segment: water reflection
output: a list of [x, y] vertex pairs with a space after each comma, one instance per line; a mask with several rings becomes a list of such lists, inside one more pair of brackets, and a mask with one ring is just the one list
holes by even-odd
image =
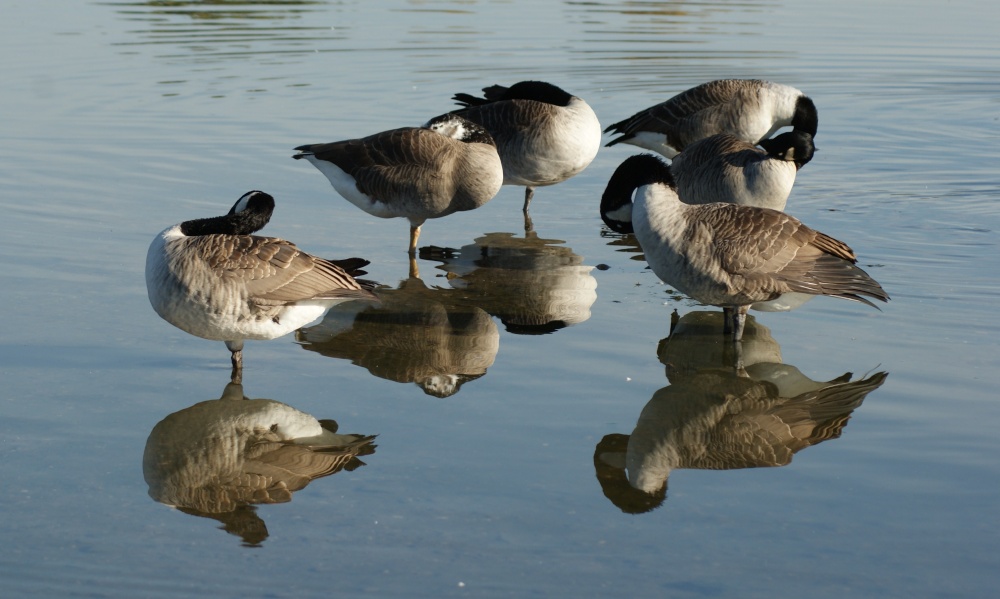
[[524, 334], [549, 333], [565, 327], [583, 322], [590, 318], [590, 310], [597, 297], [597, 280], [590, 274], [594, 267], [583, 264], [583, 258], [558, 240], [541, 238], [532, 229], [519, 238], [512, 233], [488, 233], [457, 250], [433, 247], [421, 248], [420, 258], [441, 262], [437, 268], [446, 272], [449, 283], [464, 301], [480, 307], [500, 319], [509, 332]]
[[347, 359], [378, 377], [402, 383], [414, 382], [429, 395], [444, 397], [455, 395], [466, 382], [482, 377], [494, 361], [499, 348], [499, 332], [491, 317], [482, 309], [461, 301], [453, 290], [430, 288], [418, 277], [410, 277], [402, 282], [397, 289], [379, 289], [381, 304], [377, 306], [356, 302], [343, 303], [331, 309], [320, 323], [297, 331], [296, 338], [303, 348], [334, 358]]
[[218, 520], [226, 532], [241, 537], [245, 545], [257, 546], [269, 536], [266, 526], [253, 505], [289, 502], [294, 492], [301, 490], [314, 480], [345, 470], [351, 471], [366, 464], [358, 458], [375, 452], [374, 435], [338, 434], [336, 421], [320, 420], [280, 402], [268, 399], [247, 399], [240, 384], [229, 383], [219, 399], [204, 401], [169, 415], [157, 424], [148, 437], [143, 458], [143, 473], [153, 499], [192, 515]]
[[188, 55], [219, 57], [226, 56], [245, 56], [263, 52], [272, 53], [281, 48], [302, 52], [312, 51], [312, 47], [306, 48], [306, 43], [346, 39], [344, 35], [329, 26], [317, 27], [305, 24], [313, 13], [326, 9], [327, 2], [310, 0], [150, 0], [142, 2], [108, 2], [103, 4], [114, 8], [120, 16], [140, 25], [129, 32], [137, 36], [139, 41], [116, 44], [120, 46], [147, 45], [162, 45], [175, 46]]
[[767, 329], [748, 316], [743, 343], [745, 372], [731, 369], [731, 345], [719, 333], [723, 318], [721, 312], [692, 312], [679, 320], [670, 337], [661, 341], [657, 352], [671, 384], [655, 392], [642, 411], [631, 435], [608, 434], [598, 443], [593, 457], [596, 474], [605, 496], [626, 513], [642, 513], [656, 508], [665, 500], [669, 475], [674, 469], [703, 469], [720, 470], [784, 466], [802, 449], [840, 436], [852, 414], [860, 406], [867, 395], [882, 385], [888, 373], [880, 372], [852, 382], [851, 372], [829, 381], [812, 381], [793, 366], [781, 363], [780, 348]]

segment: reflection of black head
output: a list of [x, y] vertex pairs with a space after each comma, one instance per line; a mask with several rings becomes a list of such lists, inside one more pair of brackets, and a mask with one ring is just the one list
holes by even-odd
[[541, 335], [550, 334], [567, 327], [567, 323], [563, 320], [558, 319], [542, 323], [535, 323], [515, 322], [508, 318], [501, 318], [501, 322], [505, 325], [505, 329], [512, 334], [525, 335]]
[[647, 493], [630, 485], [623, 467], [609, 463], [605, 456], [614, 458], [617, 453], [623, 461], [630, 437], [623, 434], [608, 434], [596, 446], [593, 458], [596, 476], [605, 496], [624, 513], [633, 514], [645, 513], [660, 507], [666, 498], [667, 483], [654, 493]]
[[466, 382], [480, 378], [486, 372], [477, 374], [446, 374], [431, 376], [419, 381], [414, 382], [427, 394], [435, 397], [442, 398], [449, 397], [457, 393]]

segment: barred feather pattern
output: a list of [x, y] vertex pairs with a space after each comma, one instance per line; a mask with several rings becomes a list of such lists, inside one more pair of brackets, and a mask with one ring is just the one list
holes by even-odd
[[[499, 190], [502, 179], [500, 161], [495, 148], [485, 143], [466, 143], [424, 128], [400, 128], [361, 138], [330, 143], [299, 146], [297, 158], [306, 157], [325, 173], [339, 193], [367, 212], [383, 217], [406, 217], [415, 222], [477, 208], [491, 199]], [[348, 184], [355, 188], [341, 187], [323, 168], [323, 162], [334, 165], [354, 180]]]
[[[610, 146], [620, 143], [630, 143], [651, 149], [671, 158], [693, 142], [718, 133], [729, 133], [743, 140], [754, 144], [780, 128], [791, 124], [796, 112], [796, 100], [804, 94], [795, 88], [767, 81], [755, 80], [726, 79], [708, 82], [687, 90], [662, 103], [650, 107], [607, 127], [605, 131], [620, 135], [605, 145]], [[656, 147], [644, 144], [638, 137], [644, 133], [654, 133], [665, 137]]]

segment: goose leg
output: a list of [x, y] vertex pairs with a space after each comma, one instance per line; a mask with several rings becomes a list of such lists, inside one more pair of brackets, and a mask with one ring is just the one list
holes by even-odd
[[533, 197], [534, 191], [534, 187], [530, 186], [527, 186], [525, 192], [525, 198], [523, 208], [523, 212], [527, 213], [528, 211], [529, 205]]
[[747, 312], [750, 306], [740, 306], [732, 310], [733, 332], [733, 340], [738, 342], [741, 341], [743, 335]]
[[242, 356], [243, 340], [239, 340], [237, 341], [225, 341], [227, 347], [231, 352], [232, 371], [231, 374], [231, 383], [238, 385], [242, 384], [242, 369], [243, 365]]
[[410, 230], [410, 237], [408, 253], [412, 256], [416, 254], [417, 241], [419, 237], [421, 225], [411, 225]]
[[723, 334], [728, 335], [732, 334], [733, 314], [733, 308], [727, 307], [723, 307], [724, 325]]
[[409, 260], [409, 274], [408, 272], [410, 278], [419, 278], [419, 268], [415, 258], [411, 253]]

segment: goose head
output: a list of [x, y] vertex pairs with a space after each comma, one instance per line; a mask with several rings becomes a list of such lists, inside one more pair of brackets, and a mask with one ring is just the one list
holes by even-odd
[[675, 185], [669, 166], [659, 158], [651, 154], [642, 154], [628, 158], [618, 167], [609, 180], [601, 200], [601, 218], [615, 232], [628, 234], [633, 233], [632, 220], [632, 195], [635, 190], [645, 185], [656, 184], [665, 185], [673, 189]]
[[226, 215], [216, 217], [186, 221], [181, 224], [181, 232], [187, 236], [197, 236], [213, 234], [242, 235], [250, 235], [262, 229], [269, 221], [275, 207], [274, 197], [264, 192], [255, 190], [241, 196]]
[[426, 123], [423, 127], [447, 137], [467, 143], [481, 143], [496, 147], [495, 141], [490, 133], [482, 126], [454, 113], [447, 113], [433, 118]]
[[798, 130], [794, 130], [779, 135], [773, 138], [761, 140], [758, 144], [773, 158], [790, 162], [794, 162], [797, 170], [801, 168], [813, 158], [815, 151], [812, 135]]

